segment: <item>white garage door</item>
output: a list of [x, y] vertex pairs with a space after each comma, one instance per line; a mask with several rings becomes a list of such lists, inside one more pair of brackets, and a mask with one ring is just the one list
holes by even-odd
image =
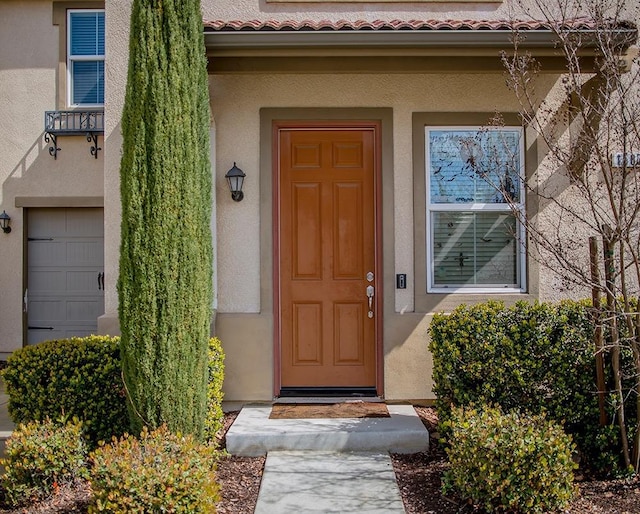
[[28, 213], [28, 251], [27, 316], [28, 327], [27, 344], [33, 344], [46, 340], [95, 334], [97, 330], [97, 318], [104, 313], [104, 239], [103, 210], [98, 208], [49, 208], [45, 209], [30, 209]]

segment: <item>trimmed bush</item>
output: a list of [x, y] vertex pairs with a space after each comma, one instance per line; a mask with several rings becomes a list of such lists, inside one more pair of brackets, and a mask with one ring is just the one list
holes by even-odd
[[163, 426], [151, 433], [144, 428], [139, 439], [128, 435], [94, 451], [91, 458], [93, 464], [90, 479], [93, 492], [93, 503], [89, 508], [89, 513], [116, 512], [134, 514], [143, 514], [151, 512], [189, 513], [200, 513], [215, 512], [215, 504], [219, 498], [219, 487], [216, 481], [215, 471], [218, 452], [211, 446], [198, 444], [192, 436], [183, 437], [172, 434]]
[[42, 422], [34, 421], [18, 426], [6, 443], [5, 457], [0, 462], [6, 468], [1, 480], [7, 502], [12, 505], [25, 504], [32, 500], [42, 499], [54, 492], [57, 487], [81, 479], [88, 478], [86, 463], [87, 451], [80, 422], [56, 423], [48, 419]]
[[223, 425], [224, 415], [222, 408], [223, 394], [222, 388], [224, 379], [224, 361], [225, 357], [221, 342], [218, 338], [211, 338], [209, 342], [208, 357], [208, 373], [207, 416], [205, 424], [205, 438], [212, 441]]
[[8, 411], [15, 423], [23, 423], [52, 419], [78, 417], [83, 423], [83, 429], [91, 445], [95, 445], [100, 440], [109, 440], [124, 433], [128, 427], [127, 409], [122, 381], [118, 339], [99, 336], [48, 341], [35, 345], [25, 347], [13, 353], [7, 360], [7, 366], [2, 372], [9, 397]]
[[[121, 376], [121, 364], [119, 352], [119, 338], [90, 336], [85, 338], [76, 338], [49, 341], [15, 351], [8, 359], [7, 366], [2, 372], [9, 397], [9, 411], [15, 423], [25, 423], [36, 420], [56, 419], [63, 415], [67, 417], [76, 417], [83, 421], [83, 430], [92, 448], [100, 441], [109, 441], [124, 434], [129, 426], [124, 389]], [[217, 337], [209, 340], [208, 363], [208, 405], [206, 434], [211, 440], [222, 426], [224, 416], [222, 410], [224, 370], [224, 353], [221, 342]]]
[[506, 414], [495, 408], [489, 408], [481, 412], [474, 410], [454, 410], [450, 423], [451, 433], [451, 443], [447, 450], [451, 467], [444, 475], [444, 489], [455, 491], [463, 498], [489, 511], [529, 512], [536, 513], [551, 511], [562, 508], [571, 499], [573, 492], [573, 471], [576, 466], [571, 457], [573, 446], [570, 436], [564, 433], [560, 426], [546, 419], [544, 415], [528, 417], [514, 412]]
[[604, 472], [613, 472], [617, 458], [617, 433], [609, 427], [598, 427], [599, 420], [593, 341], [593, 327], [588, 304], [567, 301], [557, 304], [520, 302], [507, 308], [503, 303], [490, 301], [472, 306], [461, 305], [449, 315], [436, 314], [429, 329], [431, 337], [429, 348], [435, 358], [433, 375], [439, 418], [445, 424], [451, 418], [452, 407], [490, 404], [499, 406], [505, 411], [517, 409], [535, 414], [546, 412], [549, 418], [563, 425], [566, 432], [572, 435], [582, 453], [585, 462]]

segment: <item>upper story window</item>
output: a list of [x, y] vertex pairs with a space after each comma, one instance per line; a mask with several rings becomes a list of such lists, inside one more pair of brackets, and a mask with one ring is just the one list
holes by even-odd
[[521, 179], [524, 169], [524, 146], [522, 129], [518, 127], [493, 128], [455, 127], [427, 127], [425, 132], [427, 211], [427, 292], [522, 292], [525, 288], [525, 258], [523, 229], [513, 209], [523, 212], [524, 207], [524, 193]]
[[67, 44], [68, 106], [95, 107], [104, 105], [104, 69], [105, 47], [105, 14], [103, 9], [97, 10], [81, 9], [83, 10], [68, 10], [68, 17]]

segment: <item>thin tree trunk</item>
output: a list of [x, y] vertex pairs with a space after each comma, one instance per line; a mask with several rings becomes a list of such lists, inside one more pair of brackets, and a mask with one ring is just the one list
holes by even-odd
[[627, 287], [626, 268], [624, 250], [624, 245], [621, 245], [621, 250], [619, 253], [619, 259], [621, 287], [623, 302], [623, 311], [627, 333], [627, 339], [632, 350], [632, 357], [635, 371], [636, 369], [635, 382], [633, 388], [636, 392], [636, 419], [635, 436], [632, 443], [633, 449], [631, 460], [634, 470], [638, 470], [639, 466], [640, 454], [639, 448], [640, 444], [640, 347], [638, 343], [640, 336], [640, 314], [637, 312], [639, 305], [633, 306], [629, 296]]
[[607, 423], [607, 418], [605, 406], [606, 385], [605, 383], [603, 347], [602, 318], [600, 299], [600, 279], [598, 269], [598, 259], [597, 254], [598, 250], [596, 237], [592, 236], [589, 239], [590, 262], [592, 285], [592, 293], [593, 315], [595, 327], [594, 336], [597, 388], [598, 386], [598, 400], [600, 416], [599, 421], [600, 426], [605, 426]]
[[[635, 328], [632, 341], [631, 342], [636, 373], [636, 421], [635, 434], [633, 448], [632, 462], [636, 473], [640, 472], [640, 312], [634, 312], [635, 324], [634, 322]], [[640, 310], [640, 298], [637, 298], [636, 311]]]
[[614, 272], [615, 268], [614, 259], [614, 249], [615, 245], [611, 228], [607, 226], [603, 226], [603, 244], [607, 309], [607, 321], [609, 324], [609, 336], [612, 349], [612, 367], [616, 397], [616, 412], [620, 433], [623, 457], [625, 468], [629, 468], [631, 464], [627, 434], [624, 405], [624, 397], [622, 385], [621, 359], [620, 344], [615, 305], [614, 288]]

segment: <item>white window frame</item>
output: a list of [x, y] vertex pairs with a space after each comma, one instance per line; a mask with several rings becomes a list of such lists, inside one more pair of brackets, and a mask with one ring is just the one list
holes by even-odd
[[[105, 61], [105, 55], [83, 55], [75, 56], [71, 54], [71, 16], [75, 13], [105, 13], [105, 9], [67, 9], [67, 46], [66, 50], [67, 60], [67, 104], [69, 107], [92, 108], [97, 108], [104, 107], [104, 103], [89, 104], [81, 103], [82, 104], [73, 103], [73, 89], [72, 66], [72, 62], [91, 61]], [[105, 38], [106, 41], [106, 33]]]
[[[425, 126], [425, 166], [426, 200], [426, 219], [427, 293], [444, 293], [485, 294], [489, 293], [518, 294], [526, 292], [526, 230], [518, 218], [513, 212], [512, 206], [507, 203], [431, 203], [430, 131], [476, 131], [480, 132], [493, 131], [517, 131], [519, 135], [519, 148], [520, 154], [518, 175], [519, 179], [520, 201], [517, 208], [523, 216], [525, 212], [525, 190], [523, 178], [525, 177], [525, 154], [524, 131], [520, 126], [491, 127], [484, 127], [461, 125], [457, 126]], [[453, 285], [447, 286], [435, 285], [435, 254], [433, 246], [434, 235], [433, 216], [434, 212], [504, 212], [516, 218], [517, 235], [516, 240], [516, 247], [518, 254], [516, 258], [516, 276], [519, 282], [519, 286], [513, 287], [506, 285], [480, 285], [476, 286], [462, 285]]]

